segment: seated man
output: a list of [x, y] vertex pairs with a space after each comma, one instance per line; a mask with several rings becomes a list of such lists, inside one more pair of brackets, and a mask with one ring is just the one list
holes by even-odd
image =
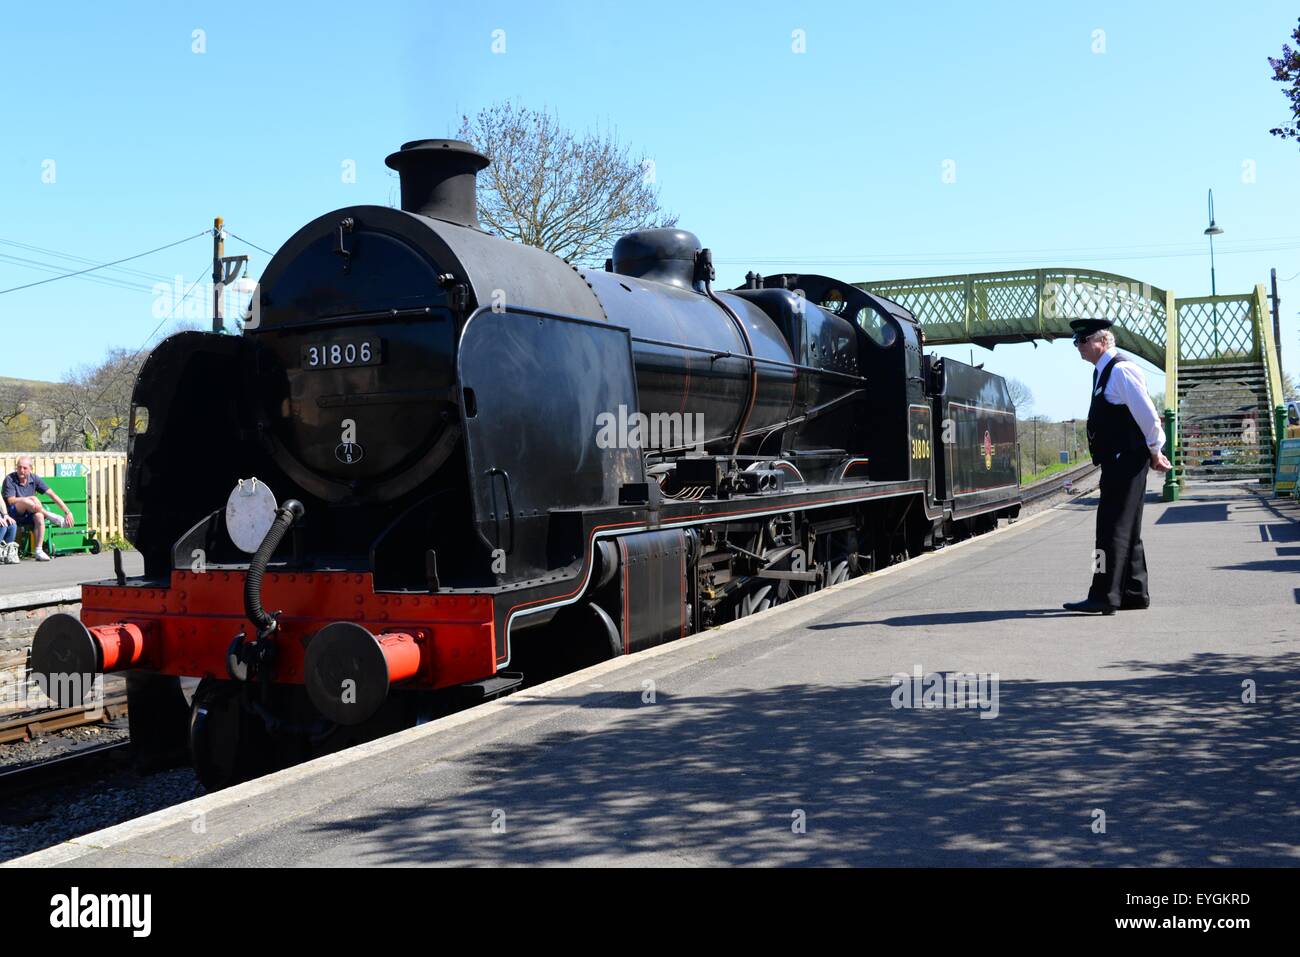
[[[57, 494], [50, 491], [48, 485], [32, 471], [32, 459], [23, 455], [16, 463], [16, 471], [6, 476], [3, 482], [2, 496], [8, 515], [20, 525], [32, 525], [34, 532], [34, 557], [39, 561], [50, 561], [49, 557], [43, 549], [45, 522], [57, 527], [70, 527], [73, 523], [71, 512], [63, 501]], [[63, 518], [45, 509], [37, 496], [47, 492], [63, 511]]]

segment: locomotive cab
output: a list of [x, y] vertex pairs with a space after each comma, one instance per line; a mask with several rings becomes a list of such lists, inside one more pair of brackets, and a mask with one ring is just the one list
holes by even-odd
[[827, 416], [807, 430], [802, 438], [814, 440], [808, 447], [832, 447], [864, 451], [870, 479], [882, 481], [918, 478], [929, 474], [928, 452], [923, 462], [914, 453], [923, 449], [911, 440], [929, 442], [930, 421], [923, 377], [920, 331], [914, 317], [898, 304], [872, 295], [852, 285], [825, 276], [806, 274], [786, 274], [757, 278], [763, 288], [733, 291], [762, 306], [788, 335], [805, 365], [832, 373], [854, 374], [867, 384], [854, 392], [851, 414], [844, 417]]

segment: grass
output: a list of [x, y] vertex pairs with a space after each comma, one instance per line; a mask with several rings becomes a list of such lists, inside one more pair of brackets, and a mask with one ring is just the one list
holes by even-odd
[[1081, 460], [1068, 463], [1056, 462], [1037, 472], [1022, 476], [1021, 485], [1028, 485], [1047, 478], [1054, 474], [1073, 469], [1084, 463]]

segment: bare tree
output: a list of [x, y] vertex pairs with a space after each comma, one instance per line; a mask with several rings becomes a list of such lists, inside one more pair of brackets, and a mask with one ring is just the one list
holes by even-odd
[[1007, 387], [1013, 405], [1019, 410], [1026, 410], [1033, 407], [1034, 401], [1032, 391], [1023, 381], [1016, 379], [1007, 379]]
[[25, 413], [30, 398], [30, 389], [25, 383], [0, 381], [0, 428], [7, 430], [11, 429]]
[[24, 382], [13, 380], [0, 380], [0, 450], [13, 451], [25, 449], [30, 442], [33, 431], [32, 414], [36, 406], [30, 386]]
[[619, 237], [635, 229], [676, 225], [676, 217], [665, 215], [660, 208], [654, 163], [643, 156], [633, 157], [612, 133], [588, 133], [579, 137], [562, 127], [557, 116], [504, 102], [480, 111], [475, 117], [463, 116], [458, 135], [492, 158], [492, 163], [478, 178], [479, 215], [486, 227], [502, 236], [552, 252], [566, 260], [586, 264], [599, 264]]
[[129, 427], [132, 391], [143, 357], [140, 353], [118, 348], [111, 350], [105, 361], [98, 366], [82, 368], [66, 377], [45, 404], [46, 411], [56, 424], [53, 450], [63, 451], [75, 449], [100, 450], [125, 450]]

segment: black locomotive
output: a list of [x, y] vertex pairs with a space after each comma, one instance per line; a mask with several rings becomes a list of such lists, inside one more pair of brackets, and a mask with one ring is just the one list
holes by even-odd
[[[179, 333], [153, 351], [137, 380], [127, 493], [128, 537], [144, 556], [145, 576], [85, 585], [81, 620], [56, 615], [40, 629], [32, 655], [37, 673], [128, 671], [136, 747], [164, 751], [184, 735], [205, 783], [214, 787], [411, 722], [456, 700], [500, 694], [565, 657], [569, 664], [637, 651], [758, 610], [984, 529], [1019, 512], [1014, 410], [1001, 377], [923, 352], [920, 325], [899, 305], [823, 275], [749, 276], [745, 288], [715, 292], [710, 252], [685, 230], [647, 230], [621, 238], [604, 270], [587, 270], [478, 230], [474, 178], [489, 160], [457, 140], [410, 142], [386, 161], [401, 174], [402, 209], [358, 205], [328, 213], [302, 227], [271, 260], [242, 336]], [[203, 679], [187, 706], [177, 678]]]

